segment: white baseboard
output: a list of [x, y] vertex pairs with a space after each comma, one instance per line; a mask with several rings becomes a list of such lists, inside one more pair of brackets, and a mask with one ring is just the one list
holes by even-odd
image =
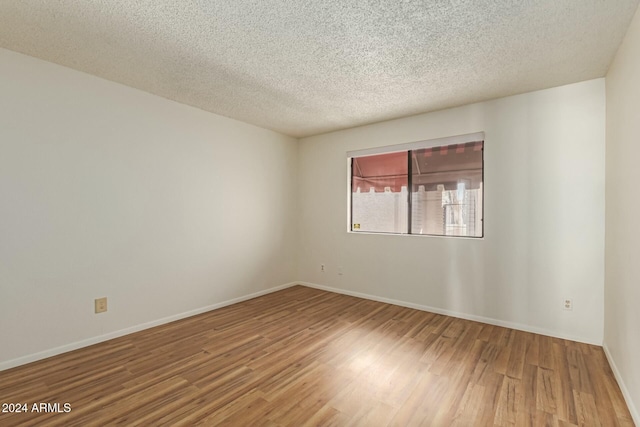
[[640, 427], [640, 415], [634, 403], [623, 379], [606, 343], [603, 344], [603, 349], [607, 359], [611, 367], [617, 382], [620, 388], [628, 408], [631, 414], [633, 420], [636, 425]]
[[357, 292], [315, 284], [308, 282], [297, 282], [301, 285], [327, 291], [361, 298], [400, 306], [449, 316], [518, 330], [584, 343], [601, 346], [602, 342], [597, 342], [581, 337], [564, 334], [559, 332], [533, 326], [470, 314], [434, 307], [423, 305]]
[[78, 349], [147, 329], [203, 313], [251, 299], [297, 285], [299, 282], [293, 282], [278, 286], [218, 303], [174, 315], [130, 327], [98, 336], [75, 342], [36, 353], [3, 362], [0, 363], [0, 371], [5, 370]]
[[474, 315], [392, 299], [306, 282], [297, 281], [285, 284], [247, 295], [171, 316], [90, 338], [3, 362], [0, 362], [0, 371], [8, 369], [92, 345], [129, 334], [192, 316], [285, 289], [298, 284], [308, 287], [396, 305], [479, 322], [565, 339], [597, 345], [602, 343], [597, 343], [577, 337], [567, 335], [548, 330], [527, 325]]

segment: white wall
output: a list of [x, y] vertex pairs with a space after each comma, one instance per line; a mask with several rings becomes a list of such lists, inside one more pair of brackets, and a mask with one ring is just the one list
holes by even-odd
[[[88, 343], [100, 336], [265, 290], [295, 280], [297, 140], [209, 113], [43, 61], [0, 49], [0, 369], [30, 360], [59, 347], [73, 348], [74, 343]], [[93, 314], [93, 299], [104, 296], [109, 298], [109, 312], [98, 315]]]
[[636, 12], [634, 19], [606, 77], [607, 102], [606, 197], [606, 261], [605, 324], [604, 345], [636, 423], [640, 426], [640, 364], [640, 311], [637, 306], [640, 301], [640, 263], [638, 259], [640, 252], [640, 203], [638, 187], [640, 180], [640, 81], [640, 12]]
[[[603, 78], [576, 84], [302, 139], [299, 148], [300, 234], [298, 278], [309, 283], [401, 302], [601, 345], [603, 336], [604, 223], [605, 85]], [[485, 131], [485, 239], [477, 239], [382, 235], [347, 233], [347, 151], [469, 133]], [[574, 311], [563, 311], [563, 297], [574, 298]], [[320, 263], [326, 264], [326, 272], [320, 272]]]

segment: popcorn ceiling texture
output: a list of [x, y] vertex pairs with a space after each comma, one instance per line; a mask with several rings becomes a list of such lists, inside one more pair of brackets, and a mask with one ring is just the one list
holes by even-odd
[[396, 0], [327, 1], [258, 0], [0, 0], [0, 46], [63, 65], [212, 112], [299, 137], [485, 100], [604, 76], [638, 4], [638, 0], [436, 0], [432, 1]]

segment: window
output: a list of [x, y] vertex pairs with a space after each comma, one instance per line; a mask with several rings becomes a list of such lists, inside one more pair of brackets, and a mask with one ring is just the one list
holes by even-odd
[[484, 135], [481, 133], [347, 153], [350, 175], [350, 231], [361, 232], [475, 237], [483, 237], [483, 169]]

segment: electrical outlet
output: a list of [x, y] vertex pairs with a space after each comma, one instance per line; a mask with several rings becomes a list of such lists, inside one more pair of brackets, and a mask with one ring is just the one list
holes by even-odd
[[95, 313], [102, 313], [107, 311], [107, 297], [102, 297], [104, 298], [99, 298], [94, 300], [95, 306]]
[[338, 266], [337, 269], [337, 274], [339, 275], [343, 275], [343, 268], [342, 266]]
[[325, 270], [325, 266], [326, 265], [322, 264], [320, 266], [321, 273], [322, 271], [324, 274]]
[[572, 311], [573, 307], [573, 303], [572, 299], [568, 298], [565, 298], [563, 301], [563, 309], [568, 311]]

